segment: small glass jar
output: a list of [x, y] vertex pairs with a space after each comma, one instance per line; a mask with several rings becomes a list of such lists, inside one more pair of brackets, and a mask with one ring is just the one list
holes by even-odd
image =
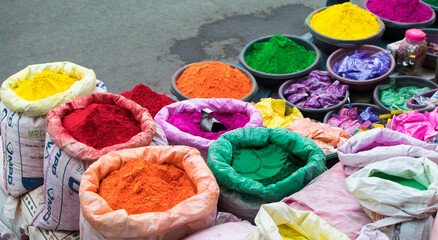
[[426, 45], [425, 38], [426, 34], [422, 31], [418, 29], [410, 29], [406, 31], [405, 37], [401, 43], [398, 49], [397, 65], [397, 69], [401, 72], [405, 74], [412, 74], [416, 72], [422, 65], [426, 55], [427, 43]]

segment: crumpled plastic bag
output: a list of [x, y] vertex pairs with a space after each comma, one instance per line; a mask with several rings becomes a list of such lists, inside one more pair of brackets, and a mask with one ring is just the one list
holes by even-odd
[[327, 171], [316, 178], [300, 191], [295, 193], [290, 196], [283, 199], [282, 202], [284, 202], [290, 207], [298, 210], [311, 211], [323, 219], [332, 226], [346, 234], [352, 239], [356, 239], [360, 230], [364, 225], [372, 222], [370, 218], [363, 212], [358, 201], [347, 192], [345, 186], [345, 181], [346, 177], [343, 171], [343, 165], [338, 163]]
[[366, 57], [367, 52], [358, 52], [358, 50], [354, 50], [354, 51], [348, 54], [345, 58], [338, 62], [333, 66], [333, 71], [338, 75], [344, 78], [355, 80], [365, 80], [375, 78], [385, 74], [389, 69], [391, 65], [390, 51], [386, 50], [380, 51], [371, 55], [370, 57]]
[[[150, 146], [114, 151], [103, 156], [86, 170], [82, 177], [80, 185], [79, 195], [81, 206], [81, 218], [80, 231], [81, 239], [115, 239], [136, 238], [156, 240], [161, 239], [181, 239], [189, 234], [215, 225], [217, 211], [216, 207], [219, 195], [219, 187], [213, 175], [196, 149], [185, 146]], [[127, 162], [139, 158], [149, 162], [161, 164], [172, 164], [184, 170], [197, 188], [197, 194], [183, 201], [165, 212], [150, 212], [139, 214], [128, 215], [124, 209], [113, 211], [104, 199], [97, 194], [100, 181]]]
[[420, 113], [416, 110], [404, 113], [394, 117], [391, 122], [391, 129], [395, 131], [400, 132], [426, 142], [432, 138], [438, 135], [438, 107], [434, 111], [428, 112]]
[[409, 99], [415, 96], [430, 90], [428, 87], [420, 88], [413, 86], [398, 88], [396, 87], [395, 80], [391, 79], [389, 83], [379, 87], [380, 93], [380, 102], [391, 110], [407, 110], [409, 109], [406, 105]]
[[338, 80], [332, 83], [330, 75], [328, 71], [312, 71], [309, 75], [307, 79], [300, 80], [296, 83], [291, 84], [289, 88], [285, 90], [284, 95], [288, 102], [289, 102], [300, 107], [312, 109], [325, 108], [338, 104], [345, 96], [346, 90], [348, 89], [348, 85], [341, 85]]
[[263, 123], [267, 128], [286, 127], [290, 125], [294, 120], [294, 118], [301, 119], [304, 117], [299, 110], [295, 107], [291, 108], [286, 105], [286, 101], [280, 99], [264, 98], [259, 102], [254, 105], [259, 111], [263, 118]]
[[[30, 117], [40, 116], [45, 115], [52, 109], [69, 100], [86, 95], [91, 94], [96, 87], [96, 77], [94, 71], [70, 62], [52, 62], [54, 63], [37, 64], [29, 66], [17, 73], [11, 76], [3, 82], [0, 91], [1, 99], [5, 106], [17, 112], [21, 112]], [[67, 90], [56, 94], [52, 96], [35, 101], [27, 101], [20, 97], [12, 90], [16, 85], [33, 77], [38, 72], [43, 72], [41, 71], [46, 70], [57, 73], [72, 73], [81, 79], [77, 81]]]
[[286, 128], [289, 130], [314, 140], [317, 146], [323, 149], [323, 150], [326, 155], [335, 152], [333, 151], [346, 142], [351, 136], [345, 131], [339, 128], [322, 123], [314, 121], [308, 118], [303, 119], [296, 119]]
[[[309, 211], [303, 211], [290, 208], [289, 206], [282, 202], [278, 202], [262, 205], [255, 219], [257, 229], [244, 239], [247, 240], [272, 240], [295, 239], [301, 239], [324, 240], [328, 239], [345, 240], [350, 240], [350, 238], [346, 235], [330, 225], [317, 215]], [[279, 226], [284, 227], [291, 230], [287, 231], [287, 235], [282, 235], [280, 232]], [[296, 236], [287, 236], [292, 234]]]
[[438, 164], [438, 144], [430, 144], [414, 138], [405, 134], [385, 128], [377, 128], [355, 135], [351, 138], [343, 145], [338, 150], [338, 158], [344, 165], [344, 170], [347, 175], [349, 175], [366, 166], [372, 163], [388, 159], [392, 157], [402, 156], [419, 157], [426, 157]]
[[370, 125], [369, 123], [375, 122], [379, 121], [379, 117], [371, 112], [371, 107], [366, 108], [359, 116], [355, 107], [351, 109], [346, 108], [342, 108], [337, 114], [333, 114], [331, 118], [326, 122], [329, 124], [340, 128], [346, 130], [349, 134], [354, 135], [355, 131], [359, 129], [366, 128]]

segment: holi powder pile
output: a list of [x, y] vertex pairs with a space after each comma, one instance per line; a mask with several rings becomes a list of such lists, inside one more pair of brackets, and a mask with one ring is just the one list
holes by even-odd
[[109, 104], [103, 104], [93, 103], [83, 109], [76, 110], [67, 115], [63, 119], [63, 126], [69, 133], [73, 137], [80, 142], [99, 150], [103, 148], [117, 144], [126, 142], [141, 131], [140, 123], [135, 119], [132, 113], [118, 106]]
[[61, 92], [68, 90], [75, 82], [79, 80], [78, 77], [61, 74], [56, 73], [45, 70], [40, 73], [35, 73], [34, 77], [28, 80], [24, 81], [17, 86], [12, 89], [18, 96], [28, 101], [35, 101], [49, 97]]
[[246, 64], [257, 71], [274, 74], [285, 74], [297, 72], [306, 69], [316, 61], [316, 55], [314, 51], [309, 50], [286, 37], [281, 35], [275, 35], [266, 42], [260, 42], [254, 43], [254, 48], [245, 58]]
[[438, 0], [423, 0], [423, 2], [427, 3], [434, 6], [438, 7]]
[[311, 27], [320, 34], [333, 38], [345, 40], [351, 40], [367, 38], [377, 33], [380, 26], [378, 20], [369, 12], [347, 1], [346, 3], [334, 5], [314, 15], [310, 20]]
[[250, 78], [237, 68], [234, 68], [227, 64], [211, 61], [213, 62], [201, 62], [192, 64], [187, 68], [183, 72], [176, 81], [176, 86], [179, 91], [190, 98], [228, 98], [241, 99], [248, 95], [252, 90], [252, 84]]
[[120, 94], [125, 97], [134, 101], [144, 108], [148, 110], [153, 118], [163, 107], [173, 103], [173, 100], [169, 98], [166, 94], [160, 94], [151, 90], [149, 87], [143, 84], [139, 84], [133, 88], [131, 91], [127, 91]]
[[173, 165], [150, 163], [142, 159], [137, 159], [128, 162], [119, 169], [113, 172], [101, 181], [99, 188], [97, 192], [109, 205], [114, 210], [125, 209], [128, 214], [139, 214], [149, 212], [163, 212], [168, 210], [188, 198], [196, 194], [196, 188], [190, 179], [187, 173]]
[[432, 9], [428, 6], [418, 0], [369, 0], [367, 6], [369, 10], [377, 15], [382, 18], [398, 22], [407, 23], [416, 23], [423, 22], [429, 20], [432, 16]]
[[391, 79], [389, 83], [381, 86], [379, 90], [381, 91], [380, 96], [380, 102], [391, 110], [408, 110], [407, 103], [409, 99], [415, 96], [426, 92], [430, 90], [430, 88], [426, 87], [421, 88], [413, 86], [409, 86], [400, 88], [397, 88], [396, 84], [394, 79]]
[[288, 177], [297, 170], [305, 165], [307, 163], [300, 160], [278, 145], [272, 144], [262, 148], [253, 148], [233, 149], [233, 157], [231, 165], [236, 172], [247, 178], [252, 179], [261, 183], [265, 186], [276, 183]]
[[201, 130], [199, 123], [202, 118], [202, 114], [199, 112], [195, 112], [191, 113], [177, 113], [169, 117], [166, 122], [168, 122], [182, 131], [188, 133], [192, 135], [197, 136], [211, 140], [216, 140], [219, 136], [228, 131], [243, 127], [248, 123], [250, 118], [246, 114], [242, 113], [212, 113], [212, 116], [222, 123], [226, 127], [226, 131], [212, 132], [208, 133]]

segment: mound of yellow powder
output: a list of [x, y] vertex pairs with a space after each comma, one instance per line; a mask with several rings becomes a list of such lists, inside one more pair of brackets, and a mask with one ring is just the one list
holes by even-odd
[[58, 93], [63, 92], [69, 89], [75, 82], [79, 80], [78, 78], [62, 74], [55, 73], [45, 70], [40, 73], [35, 73], [34, 77], [28, 80], [24, 81], [17, 86], [12, 89], [17, 95], [28, 101], [35, 101], [52, 96]]
[[315, 14], [310, 20], [311, 27], [319, 33], [326, 36], [338, 39], [349, 40], [361, 39], [369, 37], [378, 32], [379, 28], [379, 21], [373, 16], [371, 12], [362, 9], [356, 5], [346, 2], [346, 3], [334, 5], [326, 9]]

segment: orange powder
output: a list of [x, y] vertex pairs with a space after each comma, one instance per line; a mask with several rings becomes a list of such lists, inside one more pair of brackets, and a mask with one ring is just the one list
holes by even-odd
[[136, 159], [128, 162], [118, 170], [115, 171], [101, 181], [98, 191], [98, 193], [109, 205], [114, 210], [125, 209], [128, 214], [138, 214], [148, 212], [163, 212], [170, 209], [184, 200], [196, 194], [196, 188], [186, 173], [173, 165], [162, 164], [164, 165], [150, 163], [142, 159]]
[[176, 85], [179, 91], [190, 98], [209, 98], [213, 97], [220, 98], [229, 98], [240, 99], [246, 96], [252, 91], [251, 80], [242, 72], [239, 69], [231, 67], [230, 65], [219, 62], [199, 62], [191, 65], [185, 69], [176, 82]]

